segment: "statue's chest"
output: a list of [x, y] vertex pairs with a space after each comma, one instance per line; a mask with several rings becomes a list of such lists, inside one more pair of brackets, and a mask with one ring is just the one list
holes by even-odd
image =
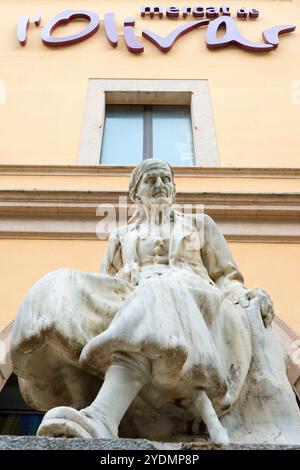
[[172, 237], [173, 227], [169, 225], [168, 229], [162, 227], [156, 230], [151, 230], [151, 234], [148, 230], [142, 228], [139, 232], [137, 247], [138, 256], [140, 260], [145, 260], [149, 261], [149, 258], [155, 257], [158, 258], [168, 258], [170, 241], [171, 235]]

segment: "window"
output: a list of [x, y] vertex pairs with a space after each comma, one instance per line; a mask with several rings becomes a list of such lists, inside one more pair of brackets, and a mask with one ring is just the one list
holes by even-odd
[[106, 105], [104, 132], [100, 162], [104, 164], [117, 165], [137, 165], [142, 159], [153, 158], [161, 158], [176, 166], [189, 166], [195, 164], [190, 113], [190, 107], [181, 105]]
[[44, 415], [44, 413], [31, 409], [27, 406], [22, 397], [19, 389], [17, 376], [15, 374], [11, 374], [3, 389], [0, 393], [0, 435], [35, 435]]
[[84, 116], [82, 126], [77, 163], [81, 165], [111, 165], [116, 166], [135, 165], [145, 158], [161, 158], [166, 160], [174, 166], [215, 166], [219, 165], [218, 151], [208, 88], [207, 80], [112, 80], [90, 79], [88, 87]]

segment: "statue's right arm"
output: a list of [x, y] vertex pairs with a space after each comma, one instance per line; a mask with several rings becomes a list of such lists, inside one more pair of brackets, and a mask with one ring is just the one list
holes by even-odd
[[112, 276], [116, 275], [118, 271], [122, 268], [123, 262], [122, 264], [121, 246], [118, 232], [116, 231], [109, 236], [108, 245], [103, 259], [100, 268], [100, 274], [106, 274]]
[[246, 287], [244, 285], [244, 279], [231, 253], [229, 246], [217, 225], [207, 214], [204, 214], [204, 244], [202, 250], [202, 259], [210, 277], [215, 283], [224, 293], [228, 299], [235, 303], [239, 303], [239, 297], [247, 291]]

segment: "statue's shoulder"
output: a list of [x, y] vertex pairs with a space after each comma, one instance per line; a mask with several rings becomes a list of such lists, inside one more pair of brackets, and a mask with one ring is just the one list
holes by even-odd
[[215, 223], [211, 217], [205, 213], [204, 212], [200, 213], [192, 214], [188, 214], [176, 211], [176, 217], [183, 218], [185, 221], [194, 225], [199, 229], [203, 229], [206, 225], [209, 227], [215, 226]]
[[192, 214], [178, 211], [173, 209], [174, 215], [177, 221], [182, 221], [187, 224], [189, 224], [193, 226], [199, 230], [203, 230], [206, 228], [212, 228], [216, 225], [212, 218], [204, 212], [200, 213]]
[[207, 214], [203, 213], [204, 214], [200, 214], [203, 216], [203, 220], [204, 224], [210, 227], [212, 227], [216, 225], [215, 221]]
[[135, 225], [130, 223], [129, 224], [125, 224], [119, 227], [112, 232], [111, 236], [112, 236], [117, 239], [122, 239], [127, 236], [135, 230]]

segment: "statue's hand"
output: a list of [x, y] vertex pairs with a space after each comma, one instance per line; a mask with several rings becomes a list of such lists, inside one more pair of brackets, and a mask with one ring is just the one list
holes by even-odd
[[250, 306], [250, 300], [254, 298], [260, 298], [260, 305], [263, 322], [265, 326], [270, 325], [274, 317], [274, 306], [272, 301], [268, 294], [265, 291], [258, 287], [251, 289], [247, 289], [239, 298], [239, 304], [244, 308]]
[[137, 286], [139, 282], [140, 275], [139, 268], [135, 265], [130, 268], [130, 273], [131, 283], [135, 286]]

